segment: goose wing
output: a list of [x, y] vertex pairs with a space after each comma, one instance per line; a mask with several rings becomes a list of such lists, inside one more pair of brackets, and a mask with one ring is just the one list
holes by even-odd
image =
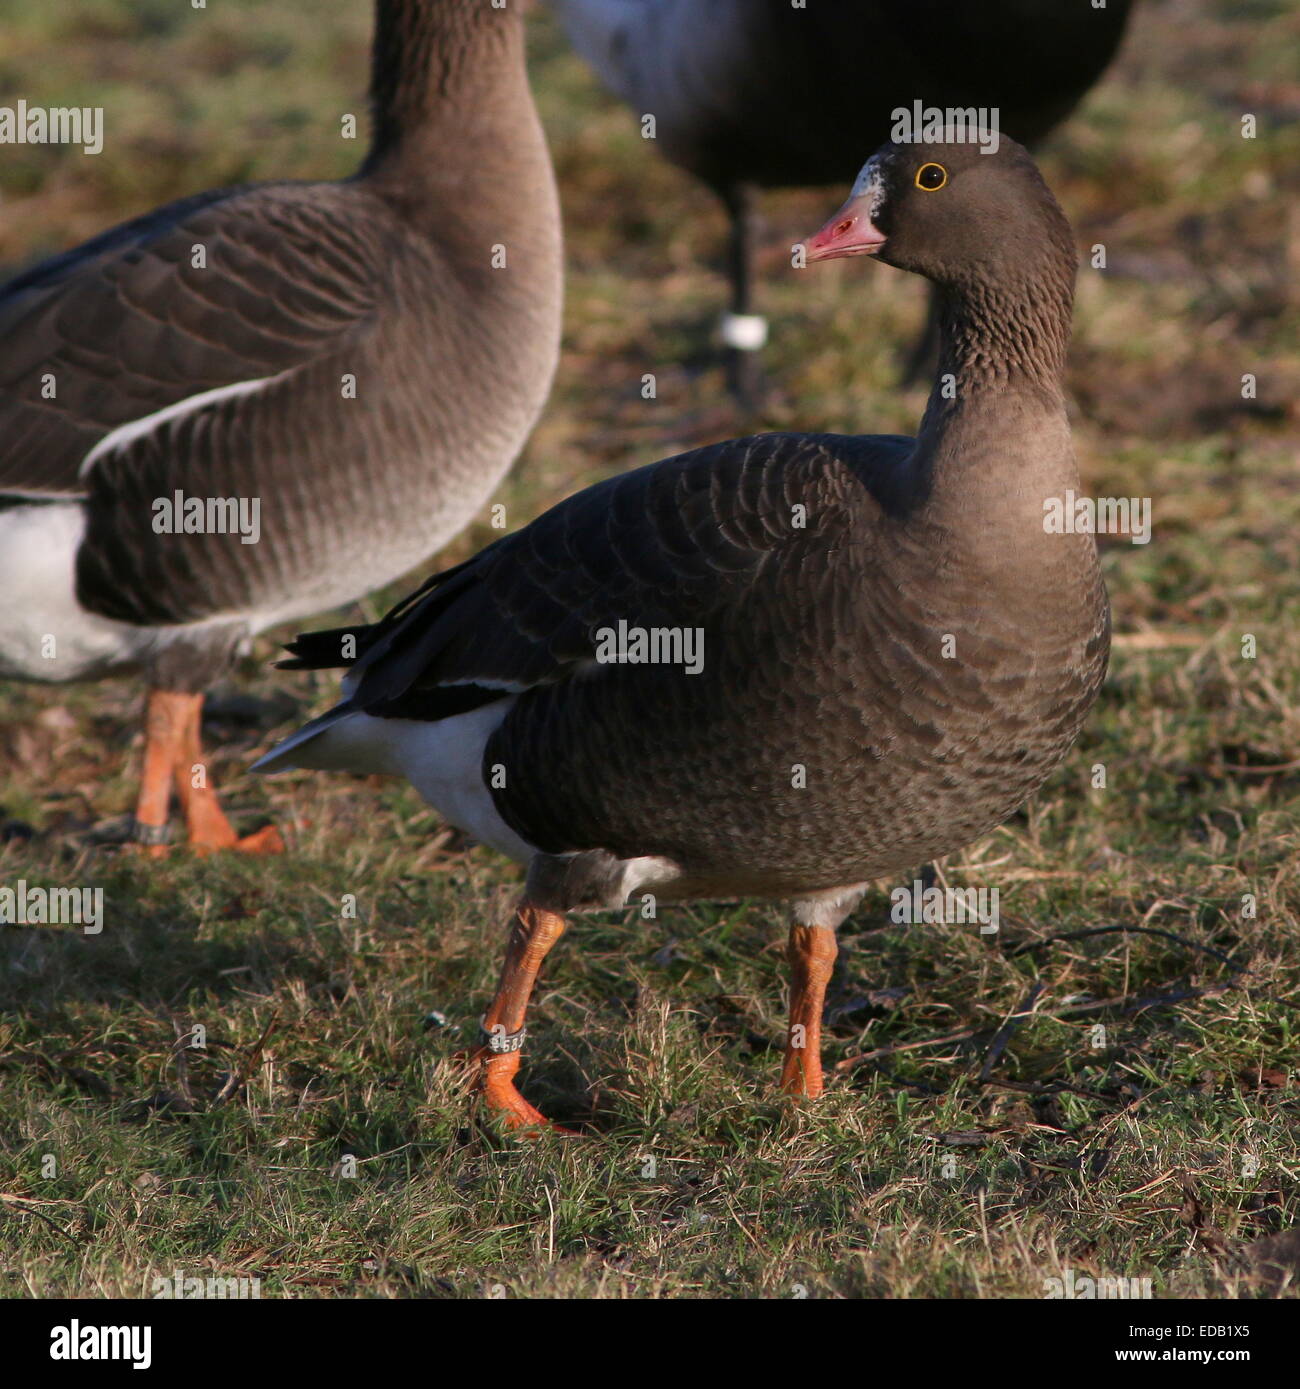
[[360, 238], [340, 204], [361, 194], [348, 185], [276, 184], [205, 193], [154, 211], [28, 270], [0, 289], [0, 492], [41, 498], [84, 494], [87, 467], [168, 417], [308, 364], [365, 332], [381, 286], [383, 249]]
[[907, 456], [914, 442], [901, 436], [849, 437], [770, 434], [713, 445], [618, 476], [580, 492], [469, 561], [432, 578], [375, 626], [313, 633], [290, 645], [292, 669], [353, 664], [348, 706], [384, 716], [437, 719], [528, 688], [597, 675], [602, 631], [731, 625], [751, 600], [764, 603], [764, 623], [801, 621], [800, 603], [817, 600], [832, 579], [838, 552], [869, 542], [871, 530], [884, 514], [871, 489], [872, 478], [886, 475]]

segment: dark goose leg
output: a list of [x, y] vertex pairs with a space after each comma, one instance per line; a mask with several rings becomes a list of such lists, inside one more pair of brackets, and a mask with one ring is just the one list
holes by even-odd
[[490, 1041], [476, 1050], [472, 1058], [479, 1070], [479, 1083], [488, 1112], [500, 1117], [509, 1129], [549, 1129], [565, 1135], [572, 1132], [555, 1125], [524, 1099], [513, 1083], [519, 1068], [526, 1010], [540, 967], [547, 953], [564, 932], [567, 923], [563, 915], [533, 905], [525, 898], [517, 908], [497, 992], [483, 1019], [482, 1027]]
[[744, 410], [754, 411], [761, 407], [764, 391], [761, 351], [766, 340], [767, 326], [763, 318], [753, 313], [754, 256], [757, 230], [755, 208], [758, 191], [751, 185], [739, 184], [727, 190], [724, 198], [731, 220], [728, 268], [732, 293], [730, 312], [723, 319], [722, 334], [725, 345], [728, 389]]

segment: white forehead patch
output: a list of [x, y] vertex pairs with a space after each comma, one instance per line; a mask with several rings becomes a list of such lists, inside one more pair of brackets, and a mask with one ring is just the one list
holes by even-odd
[[884, 198], [884, 186], [880, 155], [875, 155], [863, 166], [852, 188], [851, 199], [866, 196], [870, 198], [869, 217], [874, 220]]

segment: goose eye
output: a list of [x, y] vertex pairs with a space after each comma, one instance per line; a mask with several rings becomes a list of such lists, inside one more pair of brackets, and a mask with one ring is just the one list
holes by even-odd
[[937, 163], [925, 163], [918, 171], [915, 178], [915, 186], [927, 191], [936, 191], [944, 186], [948, 177], [946, 169]]

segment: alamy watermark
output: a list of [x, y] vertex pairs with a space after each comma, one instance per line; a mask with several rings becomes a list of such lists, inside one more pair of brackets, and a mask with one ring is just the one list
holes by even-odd
[[900, 107], [892, 109], [890, 138], [895, 144], [938, 143], [977, 144], [982, 154], [995, 154], [999, 148], [1000, 138], [999, 128], [1000, 107], [931, 107], [916, 99], [910, 107]]
[[891, 892], [890, 920], [898, 924], [980, 924], [980, 934], [996, 934], [1000, 928], [1000, 891], [996, 888], [975, 888], [925, 887], [919, 879], [909, 886], [894, 888]]
[[1077, 1276], [1072, 1268], [1066, 1267], [1063, 1277], [1047, 1277], [1043, 1279], [1043, 1297], [1049, 1300], [1083, 1300], [1114, 1299], [1121, 1300], [1152, 1299], [1152, 1278], [1132, 1278], [1105, 1276], [1094, 1277], [1086, 1275]]
[[28, 885], [25, 879], [19, 879], [16, 886], [0, 885], [0, 924], [23, 925], [80, 925], [84, 935], [97, 935], [103, 930], [103, 889], [96, 887], [64, 887], [48, 888]]
[[209, 497], [187, 496], [178, 488], [171, 497], [159, 497], [152, 501], [152, 530], [159, 534], [239, 534], [242, 544], [256, 544], [260, 538], [260, 497]]
[[0, 144], [58, 144], [81, 145], [86, 154], [99, 154], [103, 148], [103, 107], [63, 107], [53, 108], [30, 106], [21, 98], [15, 106], [0, 106]]
[[702, 671], [704, 660], [704, 633], [702, 628], [639, 627], [620, 620], [616, 628], [604, 627], [595, 630], [596, 649], [595, 660], [602, 664], [681, 664], [686, 674], [696, 675]]
[[152, 1327], [132, 1325], [107, 1326], [85, 1324], [74, 1318], [69, 1324], [56, 1325], [51, 1328], [49, 1357], [53, 1360], [117, 1361], [130, 1360], [134, 1369], [148, 1369], [152, 1363], [151, 1350]]
[[175, 1269], [170, 1277], [162, 1276], [153, 1279], [151, 1296], [155, 1299], [220, 1300], [237, 1300], [260, 1299], [261, 1280], [257, 1277], [187, 1277], [180, 1269]]
[[1073, 490], [1067, 490], [1063, 497], [1046, 497], [1043, 502], [1043, 527], [1046, 534], [1092, 534], [1127, 535], [1133, 544], [1147, 544], [1151, 537], [1151, 517], [1152, 503], [1150, 497], [1107, 497], [1095, 498], [1077, 495]]

